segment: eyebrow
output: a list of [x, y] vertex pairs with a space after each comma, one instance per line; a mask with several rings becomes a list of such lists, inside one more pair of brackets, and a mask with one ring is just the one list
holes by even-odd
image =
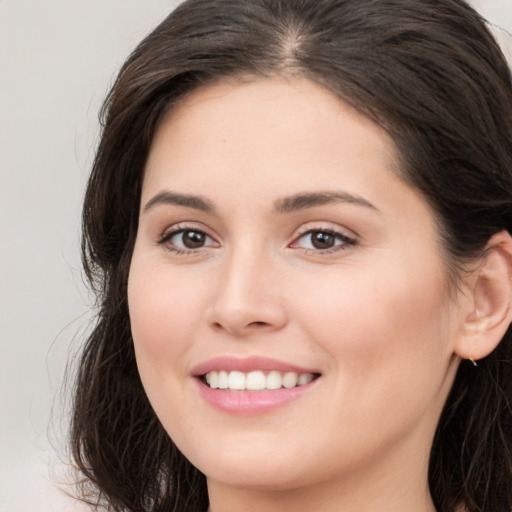
[[[371, 203], [362, 197], [347, 192], [339, 191], [321, 191], [315, 192], [300, 193], [287, 197], [276, 200], [274, 204], [274, 208], [277, 213], [284, 214], [307, 209], [312, 207], [325, 205], [335, 203], [345, 203], [359, 205], [376, 211], [380, 211]], [[169, 191], [162, 191], [157, 194], [146, 203], [143, 211], [146, 212], [157, 205], [164, 204], [176, 205], [199, 210], [208, 213], [215, 213], [215, 207], [212, 202], [200, 196], [185, 194]]]
[[204, 212], [211, 213], [215, 211], [214, 205], [209, 201], [199, 196], [184, 194], [168, 191], [162, 191], [149, 200], [145, 205], [143, 211], [146, 212], [157, 205], [164, 204], [168, 204], [182, 206], [199, 210]]
[[295, 195], [277, 200], [274, 205], [276, 212], [284, 214], [302, 210], [313, 207], [336, 203], [347, 203], [362, 206], [379, 212], [377, 207], [364, 198], [347, 192], [339, 191], [320, 191], [318, 192], [299, 193]]

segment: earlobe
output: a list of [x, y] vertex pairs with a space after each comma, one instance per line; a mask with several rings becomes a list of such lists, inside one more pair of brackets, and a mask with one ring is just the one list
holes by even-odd
[[494, 235], [488, 243], [485, 255], [472, 275], [470, 303], [461, 334], [457, 340], [455, 351], [463, 359], [477, 360], [485, 357], [491, 353], [498, 345], [512, 321], [512, 238], [508, 232], [503, 231]]

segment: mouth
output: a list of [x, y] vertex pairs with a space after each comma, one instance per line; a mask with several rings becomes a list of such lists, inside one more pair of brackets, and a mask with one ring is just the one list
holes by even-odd
[[191, 373], [198, 385], [199, 394], [209, 405], [222, 412], [233, 415], [254, 415], [264, 414], [281, 408], [309, 394], [316, 388], [322, 374], [315, 369], [302, 367], [272, 358], [255, 356], [243, 357], [221, 356], [202, 362], [194, 368]]
[[309, 372], [297, 372], [293, 371], [283, 372], [275, 370], [266, 371], [258, 370], [248, 372], [223, 370], [211, 371], [198, 377], [204, 384], [211, 389], [234, 391], [272, 391], [282, 389], [290, 389], [306, 385], [318, 378], [321, 374]]

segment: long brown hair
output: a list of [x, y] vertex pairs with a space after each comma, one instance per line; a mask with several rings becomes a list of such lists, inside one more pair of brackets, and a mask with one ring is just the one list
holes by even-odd
[[[86, 194], [83, 212], [83, 260], [85, 272], [98, 297], [98, 320], [84, 347], [77, 378], [72, 427], [72, 447], [76, 466], [82, 475], [81, 496], [112, 511], [197, 512], [206, 510], [208, 502], [205, 477], [184, 458], [164, 431], [145, 396], [136, 368], [127, 303], [127, 279], [137, 228], [141, 183], [151, 141], [161, 118], [178, 99], [198, 86], [220, 79], [242, 75], [269, 77], [287, 73], [302, 75], [330, 89], [389, 132], [401, 154], [401, 176], [421, 193], [435, 211], [450, 273], [456, 277], [466, 262], [479, 256], [492, 234], [505, 229], [512, 233], [512, 74], [482, 18], [462, 0], [187, 0], [172, 13], [137, 48], [123, 66], [102, 110], [102, 134]], [[444, 410], [431, 451], [429, 480], [431, 492], [438, 512], [452, 512], [461, 503], [471, 512], [503, 512], [512, 510], [512, 433], [511, 390], [512, 334], [510, 327], [498, 348], [475, 368], [463, 362]]]

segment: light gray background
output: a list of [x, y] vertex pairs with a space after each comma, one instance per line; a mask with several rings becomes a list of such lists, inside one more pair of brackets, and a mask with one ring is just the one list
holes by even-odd
[[[93, 301], [83, 285], [79, 257], [80, 204], [98, 136], [97, 111], [117, 70], [133, 47], [178, 1], [165, 0], [0, 0], [0, 365], [0, 512], [80, 511], [84, 509], [55, 488], [55, 484], [65, 480], [66, 467], [63, 463], [68, 399], [61, 389], [68, 354], [79, 346], [90, 317], [89, 308]], [[494, 23], [512, 33], [512, 0], [474, 0], [474, 5]], [[512, 62], [512, 38], [502, 30], [496, 30]]]

